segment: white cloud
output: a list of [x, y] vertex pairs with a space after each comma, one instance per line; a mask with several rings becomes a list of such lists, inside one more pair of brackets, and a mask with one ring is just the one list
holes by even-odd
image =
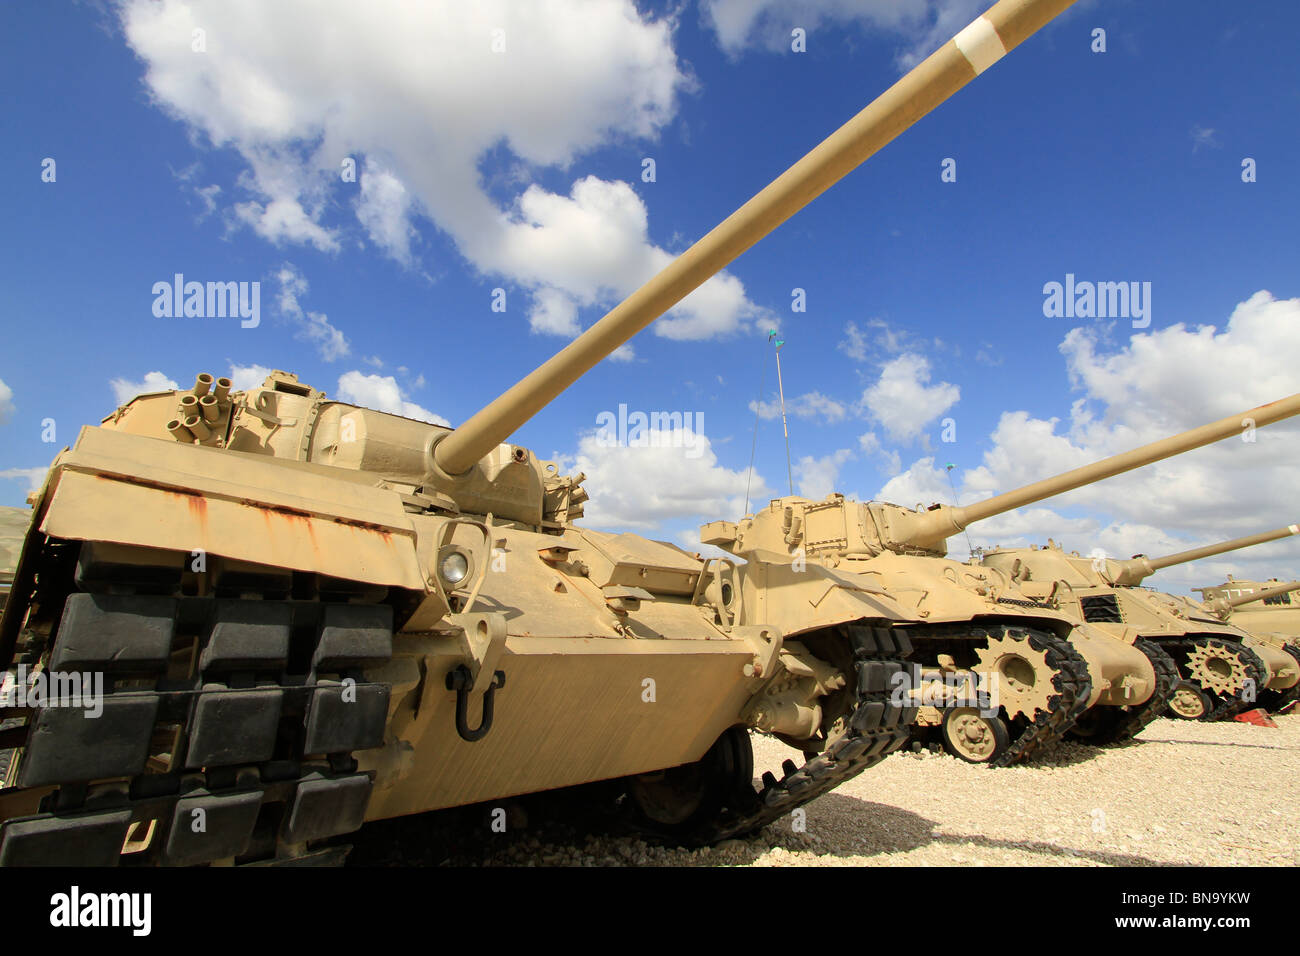
[[571, 296], [556, 288], [542, 289], [534, 296], [529, 315], [530, 327], [536, 332], [570, 336], [576, 336], [581, 330], [578, 320], [577, 304]]
[[[1300, 299], [1278, 300], [1261, 291], [1235, 307], [1225, 327], [1175, 325], [1150, 333], [1138, 333], [1122, 346], [1105, 348], [1095, 328], [1071, 330], [1061, 347], [1071, 379], [1082, 394], [1063, 418], [1040, 418], [1025, 409], [1002, 413], [980, 465], [961, 474], [960, 503], [982, 499], [1243, 411], [1296, 392], [1294, 356], [1300, 353]], [[1277, 527], [1298, 519], [1294, 490], [1300, 483], [1300, 465], [1294, 454], [1300, 428], [1293, 419], [1257, 430], [1252, 443], [1232, 438], [1045, 501], [1042, 505], [975, 524], [970, 530], [976, 544], [1037, 542], [1069, 535], [1069, 546], [1085, 553], [1098, 546], [1115, 555], [1170, 552]], [[1234, 568], [1283, 577], [1300, 575], [1300, 547], [1281, 542], [1163, 572], [1150, 583], [1179, 591]], [[885, 486], [879, 496], [906, 505], [952, 500], [942, 469], [930, 458], [921, 458]]]
[[960, 388], [947, 382], [930, 385], [931, 369], [928, 359], [914, 353], [906, 353], [886, 363], [877, 382], [863, 391], [862, 404], [867, 414], [882, 425], [895, 441], [914, 441], [925, 426], [943, 414], [960, 399]]
[[217, 205], [217, 198], [221, 191], [221, 186], [215, 183], [205, 187], [196, 187], [194, 191], [203, 203], [205, 208], [204, 213], [199, 217], [202, 219], [213, 213]]
[[7, 423], [13, 416], [15, 409], [12, 399], [13, 395], [12, 389], [2, 380], [0, 380], [0, 424]]
[[159, 371], [151, 371], [146, 374], [141, 381], [134, 382], [123, 378], [115, 378], [111, 380], [110, 385], [113, 390], [116, 402], [121, 406], [137, 396], [146, 393], [179, 389], [179, 384]]
[[810, 499], [819, 500], [836, 491], [841, 490], [838, 485], [839, 474], [843, 465], [855, 457], [850, 449], [840, 449], [822, 458], [806, 456], [799, 459], [795, 466], [796, 481], [799, 494]]
[[[672, 261], [673, 255], [648, 241], [648, 215], [644, 202], [626, 183], [604, 181], [590, 175], [575, 182], [569, 196], [559, 196], [534, 185], [525, 190], [502, 233], [468, 250], [471, 258], [482, 267], [507, 275], [546, 298], [542, 307], [529, 314], [534, 331], [570, 334], [577, 328], [576, 307], [607, 303], [623, 298]], [[734, 331], [761, 312], [745, 296], [743, 284], [732, 275], [721, 274], [706, 281], [654, 326], [656, 334], [675, 339], [702, 339]]]
[[39, 490], [49, 470], [46, 466], [35, 468], [15, 468], [0, 470], [0, 479], [11, 480], [19, 480], [25, 482], [25, 488], [24, 495]]
[[[865, 328], [860, 327], [854, 322], [849, 322], [844, 326], [845, 337], [836, 347], [854, 361], [864, 362], [873, 353], [889, 356], [896, 355], [904, 351], [915, 350], [919, 347], [913, 334], [904, 329], [896, 329], [883, 319], [870, 319], [865, 324]], [[940, 340], [935, 339], [935, 345], [941, 345]]]
[[959, 31], [988, 6], [987, 0], [703, 0], [702, 6], [706, 21], [713, 29], [721, 47], [733, 56], [750, 46], [789, 51], [792, 28], [801, 27], [808, 31], [810, 44], [817, 42], [816, 31], [826, 23], [850, 23], [862, 29], [882, 29], [897, 35], [906, 44], [897, 57], [899, 68], [909, 68]]
[[902, 471], [901, 456], [897, 450], [885, 449], [874, 432], [868, 432], [859, 436], [859, 448], [864, 456], [879, 456], [882, 460], [882, 469], [884, 473], [894, 477]]
[[580, 439], [578, 451], [571, 463], [563, 458], [566, 471], [587, 473], [585, 487], [592, 498], [585, 508], [584, 526], [602, 529], [630, 529], [646, 532], [657, 532], [664, 523], [693, 518], [698, 523], [720, 519], [734, 520], [742, 515], [748, 481], [750, 507], [769, 498], [773, 492], [757, 472], [749, 483], [746, 470], [731, 470], [719, 464], [708, 438], [687, 428], [666, 430], [650, 429], [646, 434], [647, 444], [630, 446], [603, 444], [596, 430], [583, 434]]
[[[1122, 529], [1113, 524], [1108, 532], [1105, 520], [1092, 516], [1069, 516], [1061, 514], [1048, 507], [1030, 506], [980, 522], [968, 530], [974, 545], [1011, 547], [1045, 543], [1050, 539], [1061, 545], [1090, 554], [1093, 548], [1102, 546], [1103, 540], [1115, 546], [1124, 538], [1134, 539], [1140, 532], [1135, 529]], [[959, 533], [950, 541], [955, 554], [965, 553], [965, 537]], [[1107, 551], [1116, 556], [1129, 557], [1136, 551], [1130, 550], [1122, 554], [1116, 550]], [[944, 499], [945, 503], [951, 502], [951, 491]]]
[[848, 322], [845, 327], [845, 338], [836, 347], [850, 358], [856, 361], [863, 361], [867, 360], [869, 340], [867, 335], [853, 322]]
[[[1061, 345], [1072, 380], [1089, 398], [1104, 402], [1114, 411], [1124, 410], [1120, 420], [1132, 422], [1137, 434], [1154, 434], [1154, 424], [1165, 420], [1190, 427], [1270, 399], [1286, 396], [1297, 390], [1295, 356], [1300, 354], [1300, 299], [1276, 300], [1268, 291], [1259, 291], [1235, 307], [1222, 331], [1211, 325], [1199, 325], [1191, 329], [1181, 322], [1154, 332], [1134, 334], [1127, 347], [1103, 355], [1095, 329], [1085, 327], [1072, 330]], [[1189, 387], [1189, 383], [1212, 382], [1214, 387]]]
[[297, 200], [283, 196], [272, 199], [268, 202], [248, 201], [236, 204], [233, 208], [236, 219], [253, 228], [258, 235], [277, 245], [298, 243], [311, 245], [324, 252], [333, 252], [339, 250], [339, 242], [332, 232], [320, 226]]
[[1217, 138], [1217, 129], [1204, 127], [1198, 125], [1194, 125], [1190, 133], [1194, 144], [1193, 151], [1196, 152], [1203, 146], [1211, 148], [1220, 148], [1220, 144]]
[[952, 492], [942, 470], [935, 467], [934, 457], [924, 457], [917, 460], [907, 469], [892, 477], [874, 498], [910, 508], [919, 506], [923, 508], [933, 503], [952, 503]]
[[322, 359], [328, 362], [350, 355], [351, 347], [345, 335], [331, 324], [325, 313], [304, 311], [298, 298], [309, 291], [309, 281], [290, 263], [284, 263], [275, 275], [280, 285], [278, 304], [280, 312], [298, 326], [297, 338], [315, 343]]
[[[846, 417], [847, 410], [843, 404], [818, 392], [812, 392], [787, 400], [786, 405], [787, 416], [802, 418], [821, 418], [830, 423], [841, 421]], [[749, 402], [749, 409], [756, 412], [761, 418], [770, 420], [780, 416], [781, 410], [779, 398], [771, 401], [759, 403], [753, 401]]]
[[[232, 223], [247, 225], [272, 242], [305, 243], [325, 251], [338, 250], [349, 227], [335, 213], [353, 195], [358, 227], [398, 261], [411, 261], [414, 217], [423, 217], [448, 235], [473, 267], [550, 299], [527, 312], [540, 332], [572, 334], [560, 296], [574, 308], [602, 308], [623, 297], [673, 257], [649, 238], [646, 205], [626, 183], [578, 177], [567, 195], [533, 185], [518, 191], [540, 168], [566, 169], [580, 156], [604, 145], [654, 137], [674, 118], [677, 96], [692, 85], [673, 50], [673, 17], [642, 16], [632, 0], [549, 0], [545, 3], [371, 0], [280, 0], [270, 6], [258, 0], [122, 0], [121, 17], [127, 41], [146, 66], [145, 82], [157, 105], [190, 126], [197, 142], [238, 151], [248, 168], [236, 188], [247, 195], [232, 208]], [[734, 330], [759, 313], [736, 278], [725, 273], [710, 280], [654, 326], [657, 334], [679, 339], [705, 338]], [[341, 182], [340, 165], [345, 158], [356, 159], [360, 186]], [[207, 53], [190, 52], [191, 30], [206, 29]], [[493, 53], [493, 30], [502, 30], [506, 52]]]
[[357, 217], [365, 227], [372, 241], [384, 249], [395, 259], [405, 265], [411, 264], [410, 244], [416, 234], [410, 220], [412, 209], [412, 197], [401, 180], [373, 160], [360, 180], [360, 196], [357, 206]]
[[338, 395], [341, 400], [361, 406], [443, 426], [450, 426], [448, 420], [407, 399], [393, 376], [368, 375], [358, 370], [343, 373], [338, 382]]
[[240, 366], [231, 362], [228, 375], [232, 383], [232, 391], [245, 391], [260, 387], [272, 370], [267, 367], [255, 364], [244, 366]]
[[705, 559], [714, 558], [727, 558], [736, 561], [736, 556], [715, 545], [705, 544], [701, 541], [700, 527], [696, 525], [679, 531], [673, 536], [677, 545], [687, 551], [696, 553]]
[[196, 185], [197, 179], [201, 170], [200, 162], [195, 162], [179, 170], [171, 170], [172, 174], [176, 180], [192, 191], [197, 198], [203, 203], [204, 210], [198, 217], [198, 221], [203, 221], [216, 210], [217, 198], [221, 192], [221, 187], [217, 184], [211, 184], [202, 188]]

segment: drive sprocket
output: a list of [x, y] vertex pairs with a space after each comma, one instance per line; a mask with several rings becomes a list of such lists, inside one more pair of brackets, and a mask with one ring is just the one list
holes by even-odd
[[1056, 692], [1050, 679], [1054, 669], [1047, 660], [1047, 650], [1033, 648], [1028, 640], [1007, 635], [989, 640], [986, 646], [977, 650], [977, 670], [981, 690], [990, 693], [1010, 717], [1023, 716], [1032, 721], [1038, 713], [1049, 711], [1051, 699]]
[[1243, 689], [1249, 676], [1248, 668], [1238, 649], [1227, 642], [1199, 642], [1192, 647], [1186, 659], [1189, 678], [1211, 692], [1222, 695], [1231, 695]]

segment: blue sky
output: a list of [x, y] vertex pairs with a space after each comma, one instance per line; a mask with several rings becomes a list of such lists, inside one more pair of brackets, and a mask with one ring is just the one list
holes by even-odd
[[[0, 259], [6, 346], [0, 354], [0, 503], [20, 504], [32, 473], [118, 404], [114, 387], [257, 367], [288, 369], [332, 395], [455, 424], [587, 327], [667, 253], [678, 253], [888, 86], [909, 65], [983, 8], [970, 0], [642, 3], [555, 3], [547, 20], [505, 1], [452, 6], [436, 29], [428, 5], [267, 3], [24, 3], [2, 6], [0, 194], [7, 219]], [[516, 441], [587, 472], [593, 522], [690, 543], [699, 521], [740, 515], [768, 328], [779, 327], [797, 491], [951, 501], [944, 464], [966, 501], [1297, 391], [1294, 357], [1299, 351], [1300, 72], [1294, 54], [1300, 7], [1276, 0], [1240, 12], [1208, 0], [1084, 0], [731, 266], [709, 299], [634, 338], [631, 356], [603, 363], [521, 430]], [[975, 545], [1061, 538], [1073, 549], [1156, 553], [1294, 522], [1294, 428], [1275, 425], [1251, 445], [1233, 442], [971, 530]], [[180, 271], [187, 279], [261, 282], [261, 323], [155, 317], [151, 287]], [[1081, 280], [1151, 283], [1151, 324], [1043, 316], [1043, 285], [1071, 273]], [[708, 447], [607, 449], [592, 438], [598, 415], [620, 406], [690, 413]], [[1297, 575], [1300, 549], [1285, 542], [1154, 581], [1177, 591], [1225, 573]], [[780, 418], [759, 421], [755, 486], [764, 496], [787, 491]], [[790, 51], [790, 28], [807, 30], [807, 53]], [[360, 183], [337, 175], [345, 156], [357, 159]], [[806, 290], [807, 312], [791, 312], [792, 289]], [[956, 159], [956, 182], [940, 181], [943, 159]], [[1241, 181], [1245, 157], [1257, 161], [1257, 182]], [[44, 419], [56, 422], [56, 444], [41, 442]], [[1096, 28], [1106, 30], [1106, 53], [1091, 51]], [[941, 441], [943, 418], [955, 422], [956, 442]], [[506, 311], [491, 310], [493, 289], [505, 289]], [[656, 181], [641, 181], [644, 158], [654, 158]], [[55, 159], [56, 181], [41, 181], [45, 158]], [[498, 23], [506, 49], [489, 50]]]

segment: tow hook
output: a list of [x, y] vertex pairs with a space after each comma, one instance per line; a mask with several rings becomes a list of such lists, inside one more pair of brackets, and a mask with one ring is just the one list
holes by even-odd
[[461, 738], [468, 742], [475, 742], [484, 738], [491, 729], [493, 718], [494, 696], [497, 689], [504, 687], [506, 676], [504, 671], [496, 670], [492, 681], [483, 693], [481, 719], [479, 727], [471, 729], [468, 723], [468, 702], [473, 680], [469, 668], [464, 665], [460, 665], [446, 675], [446, 688], [456, 692], [456, 705], [455, 720], [457, 732]]

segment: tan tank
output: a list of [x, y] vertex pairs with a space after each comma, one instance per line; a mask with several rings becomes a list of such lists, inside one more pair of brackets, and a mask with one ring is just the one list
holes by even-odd
[[[1220, 587], [1196, 589], [1202, 593], [1204, 605], [1223, 620], [1252, 634], [1251, 646], [1261, 645], [1272, 652], [1286, 654], [1300, 663], [1300, 605], [1292, 595], [1300, 589], [1300, 582], [1280, 582], [1276, 578], [1263, 583], [1236, 579], [1229, 576], [1228, 582]], [[1300, 681], [1289, 687], [1268, 687], [1260, 696], [1260, 702], [1271, 710], [1280, 710], [1300, 700]]]
[[[31, 521], [32, 512], [30, 508], [0, 506], [0, 611], [5, 607], [24, 539]], [[13, 772], [16, 768], [13, 758], [14, 750], [10, 747], [0, 748], [0, 788], [13, 785]], [[21, 725], [16, 719], [11, 722], [0, 720], [0, 733]]]
[[1282, 538], [1295, 533], [1295, 525], [1280, 529], [1152, 559], [1141, 554], [1125, 561], [1066, 552], [1050, 541], [1046, 548], [999, 549], [986, 554], [982, 562], [1011, 576], [1023, 589], [1085, 621], [1119, 635], [1135, 633], [1142, 639], [1158, 643], [1175, 659], [1181, 679], [1170, 702], [1170, 711], [1177, 716], [1200, 719], [1222, 719], [1254, 705], [1264, 691], [1284, 692], [1300, 683], [1300, 668], [1291, 654], [1223, 621], [1199, 602], [1137, 585], [1160, 569]]
[[[767, 508], [736, 522], [716, 521], [703, 527], [702, 540], [753, 562], [829, 568], [893, 598], [913, 611], [921, 620], [901, 627], [916, 649], [910, 690], [923, 699], [918, 725], [940, 735], [949, 751], [968, 761], [1003, 765], [1027, 758], [1070, 731], [1086, 711], [1094, 716], [1085, 721], [1089, 739], [1098, 742], [1128, 739], [1163, 710], [1178, 678], [1174, 662], [1154, 643], [1131, 631], [1107, 632], [1061, 604], [1053, 591], [1021, 587], [1023, 576], [995, 561], [968, 565], [946, 558], [946, 539], [972, 523], [1240, 433], [1244, 416], [1266, 425], [1300, 413], [1299, 394], [969, 506], [936, 505], [923, 512], [884, 502], [854, 503], [837, 494], [819, 502], [796, 496], [774, 499]], [[760, 620], [773, 606], [798, 602], [817, 605], [817, 589], [791, 589], [787, 581], [768, 588], [753, 574], [745, 607]], [[980, 688], [996, 689], [998, 707], [974, 692]]]
[[[695, 840], [752, 831], [872, 764], [905, 741], [909, 709], [891, 704], [888, 687], [903, 661], [891, 624], [909, 616], [894, 600], [824, 568], [798, 580], [821, 580], [819, 604], [794, 616], [743, 608], [750, 575], [778, 582], [789, 568], [706, 563], [670, 544], [573, 527], [586, 497], [580, 481], [506, 440], [577, 378], [1064, 9], [1072, 0], [1001, 0], [559, 353], [453, 431], [333, 401], [290, 374], [276, 373], [250, 392], [202, 374], [192, 389], [140, 396], [79, 437], [54, 463], [39, 494], [0, 630], [0, 663], [19, 673], [27, 699], [5, 712], [26, 722], [9, 742], [23, 745], [18, 786], [0, 793], [0, 863], [336, 861], [345, 850], [320, 843], [374, 820], [601, 780], [622, 780], [642, 822]], [[768, 730], [821, 745], [754, 793], [748, 731], [762, 716]]]
[[1230, 575], [1223, 585], [1194, 589], [1201, 593], [1205, 604], [1222, 619], [1253, 633], [1282, 635], [1291, 640], [1300, 638], [1300, 600], [1291, 594], [1300, 587], [1299, 582], [1283, 582], [1277, 579], [1260, 582], [1247, 579], [1239, 579]]
[[30, 524], [32, 513], [31, 509], [5, 506], [0, 506], [0, 611], [7, 599], [12, 583], [22, 545]]

